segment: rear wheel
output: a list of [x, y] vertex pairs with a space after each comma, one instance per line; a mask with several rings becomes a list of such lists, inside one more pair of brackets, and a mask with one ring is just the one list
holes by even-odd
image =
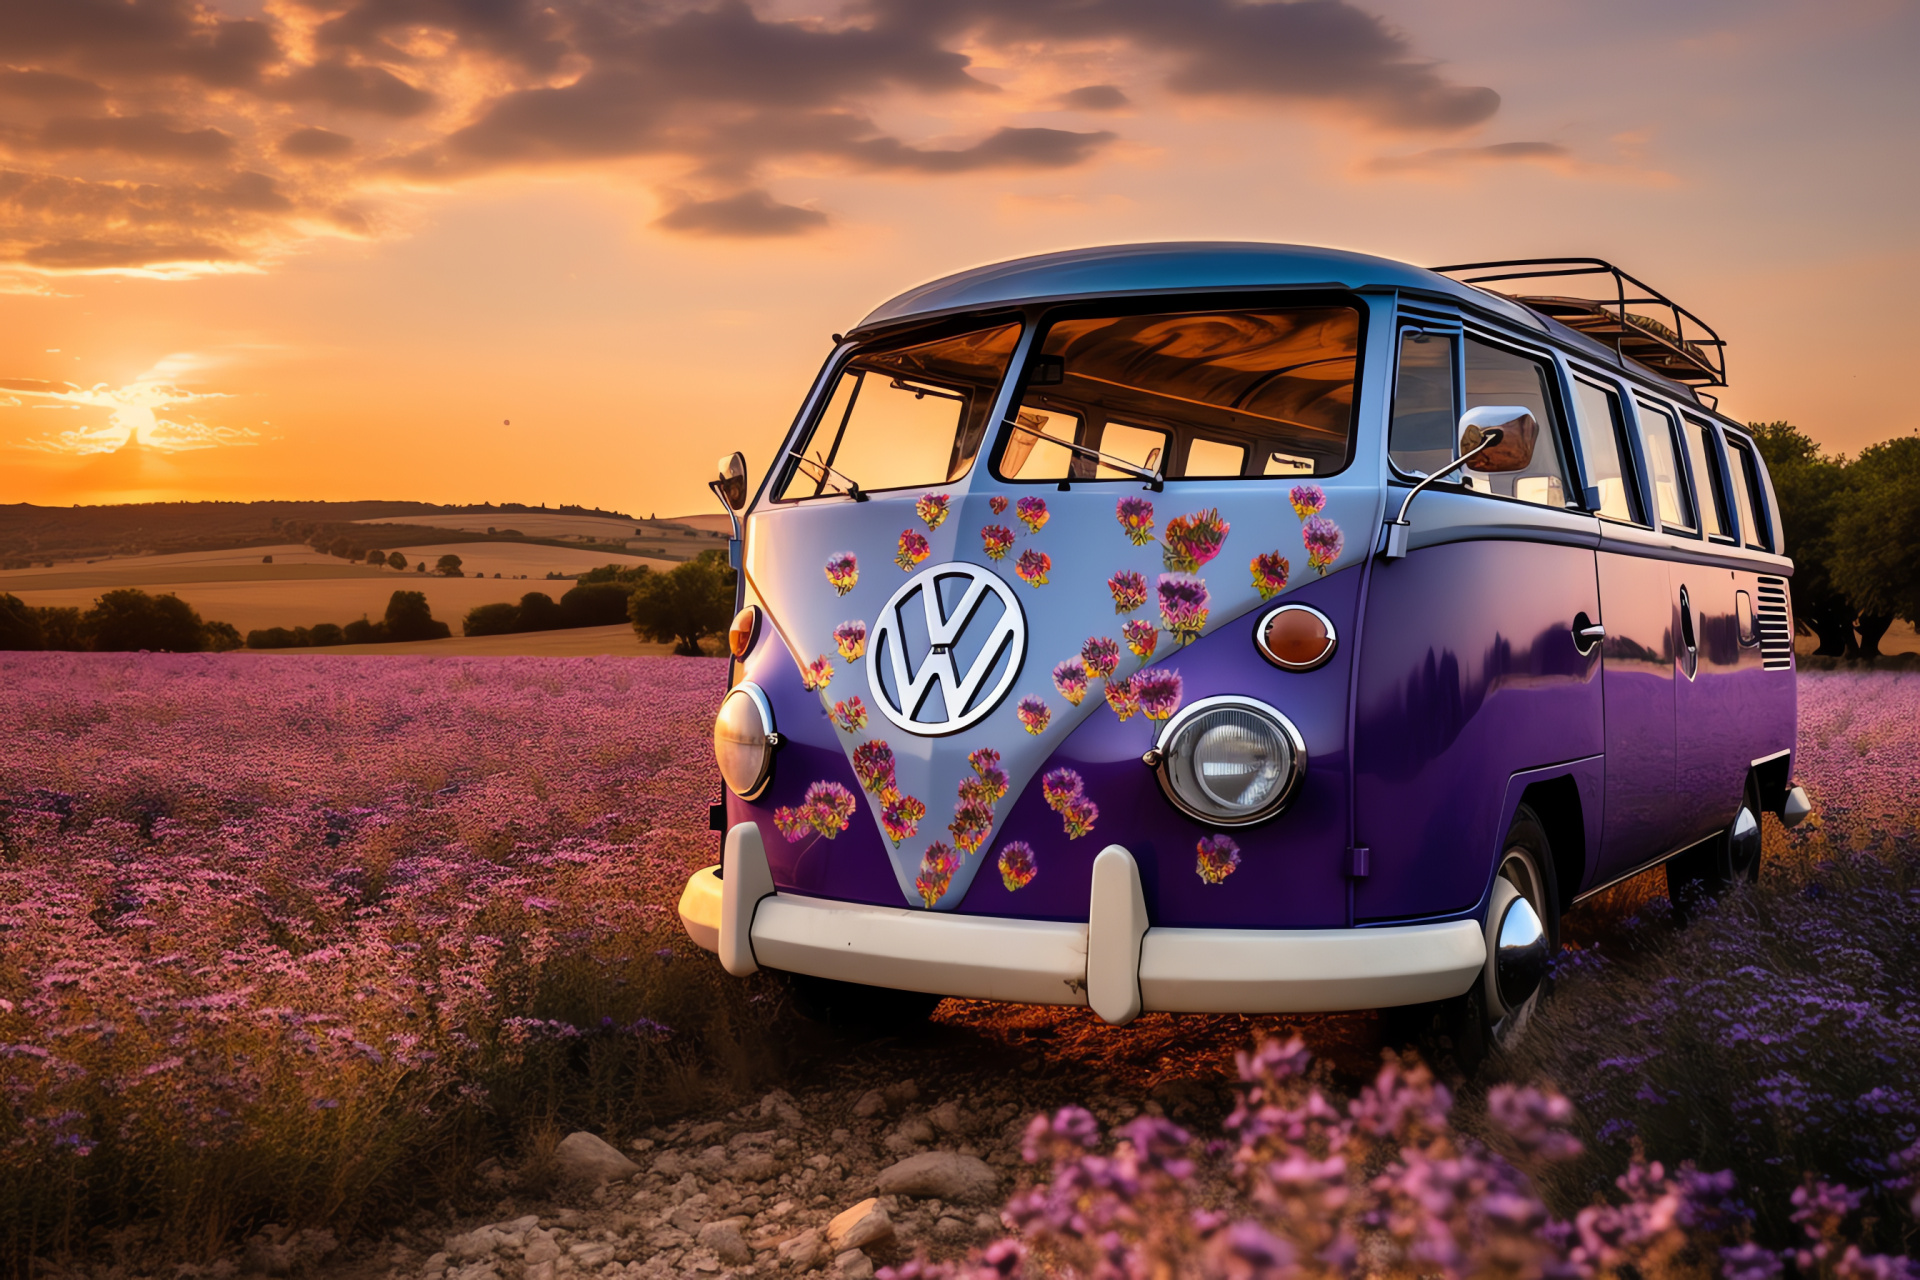
[[1447, 1000], [1383, 1011], [1384, 1032], [1389, 1043], [1418, 1050], [1440, 1072], [1471, 1077], [1494, 1045], [1521, 1032], [1548, 987], [1546, 968], [1558, 946], [1558, 892], [1551, 852], [1543, 824], [1529, 807], [1522, 804], [1509, 831], [1491, 898], [1486, 928], [1487, 960], [1479, 979], [1465, 993]]
[[791, 973], [785, 975], [793, 1007], [804, 1017], [849, 1034], [876, 1036], [901, 1033], [924, 1024], [944, 997], [932, 994], [879, 987]]
[[1683, 921], [1700, 908], [1703, 902], [1718, 897], [1739, 884], [1756, 882], [1762, 863], [1761, 812], [1757, 779], [1750, 774], [1745, 784], [1741, 804], [1728, 828], [1707, 842], [1666, 863], [1669, 902]]

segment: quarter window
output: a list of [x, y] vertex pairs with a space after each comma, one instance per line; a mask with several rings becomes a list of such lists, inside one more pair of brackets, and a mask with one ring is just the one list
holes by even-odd
[[1691, 418], [1686, 421], [1683, 433], [1699, 500], [1700, 516], [1705, 531], [1710, 537], [1727, 538], [1732, 536], [1728, 520], [1725, 493], [1716, 459], [1718, 455], [1711, 428], [1705, 424]]
[[1638, 497], [1626, 459], [1631, 457], [1625, 447], [1624, 426], [1619, 397], [1613, 391], [1576, 378], [1574, 385], [1575, 414], [1585, 465], [1587, 506], [1604, 518], [1638, 524]]
[[1662, 408], [1643, 401], [1636, 401], [1642, 434], [1643, 449], [1650, 473], [1658, 518], [1663, 526], [1692, 532], [1696, 531], [1691, 498], [1679, 463], [1674, 419]]
[[1407, 331], [1402, 337], [1389, 440], [1390, 457], [1395, 466], [1406, 475], [1423, 476], [1445, 466], [1455, 455], [1455, 434], [1457, 428], [1453, 339], [1446, 336]]
[[1729, 440], [1730, 458], [1733, 463], [1735, 496], [1744, 540], [1748, 546], [1764, 550], [1771, 550], [1771, 529], [1766, 526], [1761, 486], [1756, 461], [1750, 447], [1743, 443]]

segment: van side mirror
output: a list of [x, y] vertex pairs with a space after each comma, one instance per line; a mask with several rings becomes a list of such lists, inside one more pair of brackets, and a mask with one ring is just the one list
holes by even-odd
[[[1538, 424], [1531, 412], [1523, 407], [1507, 406], [1481, 406], [1467, 411], [1460, 419], [1458, 431], [1458, 455], [1466, 460], [1467, 469], [1480, 473], [1507, 473], [1523, 471], [1530, 466], [1538, 434]], [[1467, 458], [1497, 429], [1498, 437], [1489, 447], [1471, 458]]]
[[743, 453], [737, 451], [729, 457], [721, 459], [718, 465], [718, 477], [709, 486], [730, 510], [736, 512], [743, 509], [748, 499], [748, 473], [746, 460]]

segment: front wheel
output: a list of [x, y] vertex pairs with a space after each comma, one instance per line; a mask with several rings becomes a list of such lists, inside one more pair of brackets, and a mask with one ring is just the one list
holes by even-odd
[[1669, 901], [1682, 922], [1691, 916], [1704, 901], [1719, 897], [1739, 884], [1757, 882], [1762, 860], [1761, 812], [1757, 779], [1750, 775], [1744, 787], [1741, 804], [1728, 827], [1709, 841], [1666, 863]]

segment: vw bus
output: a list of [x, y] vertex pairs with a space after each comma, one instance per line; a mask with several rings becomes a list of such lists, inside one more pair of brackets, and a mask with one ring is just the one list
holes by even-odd
[[1808, 803], [1791, 779], [1797, 710], [1785, 550], [1774, 495], [1754, 441], [1705, 390], [1724, 383], [1723, 344], [1693, 313], [1599, 260], [1477, 264], [1431, 271], [1352, 252], [1258, 243], [1170, 243], [1088, 249], [1016, 260], [932, 281], [878, 307], [836, 344], [757, 491], [736, 454], [713, 485], [734, 515], [741, 597], [714, 743], [726, 793], [713, 812], [724, 853], [687, 883], [679, 908], [686, 931], [736, 975], [776, 969], [847, 1004], [923, 1012], [942, 996], [1089, 1007], [1113, 1024], [1147, 1011], [1306, 1012], [1382, 1008], [1491, 1031], [1535, 1000], [1565, 911], [1581, 898], [1665, 862], [1672, 886], [1721, 887], [1757, 873], [1762, 812], [1797, 822]]

